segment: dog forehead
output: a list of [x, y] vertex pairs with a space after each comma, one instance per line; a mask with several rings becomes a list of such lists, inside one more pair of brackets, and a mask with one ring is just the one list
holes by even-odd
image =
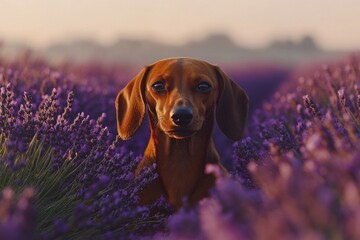
[[159, 76], [176, 77], [181, 77], [192, 78], [200, 76], [204, 76], [213, 77], [214, 75], [214, 70], [211, 64], [204, 61], [195, 59], [187, 58], [172, 58], [168, 59], [164, 59], [157, 62], [152, 65], [151, 75]]

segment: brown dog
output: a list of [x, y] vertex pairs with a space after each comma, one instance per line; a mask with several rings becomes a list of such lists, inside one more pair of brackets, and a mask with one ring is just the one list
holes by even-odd
[[151, 135], [142, 160], [139, 164], [135, 173], [136, 176], [141, 169], [156, 162], [159, 179], [141, 193], [141, 205], [153, 202], [163, 194], [167, 197], [169, 202], [177, 208], [181, 206], [183, 197], [187, 197], [191, 204], [208, 195], [209, 188], [213, 186], [215, 178], [204, 173], [205, 164], [209, 163], [221, 165], [219, 161], [219, 156], [213, 142], [212, 133], [215, 115], [218, 124], [223, 133], [232, 140], [240, 139], [244, 131], [248, 110], [248, 98], [245, 92], [223, 73], [220, 68], [203, 61], [187, 58], [173, 58], [161, 60], [144, 68], [118, 95], [116, 99], [116, 105], [118, 132], [121, 138], [125, 140], [133, 136], [142, 123], [147, 105], [149, 115]]

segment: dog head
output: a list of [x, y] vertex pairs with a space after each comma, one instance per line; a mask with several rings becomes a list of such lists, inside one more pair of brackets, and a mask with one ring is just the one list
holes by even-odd
[[144, 68], [138, 75], [133, 78], [125, 88], [121, 90], [116, 99], [116, 109], [118, 132], [121, 138], [125, 140], [133, 136], [141, 124], [145, 114], [145, 110], [147, 105], [152, 124], [170, 137], [180, 139], [187, 138], [198, 132], [203, 126], [207, 119], [212, 119], [215, 112], [218, 125], [224, 134], [232, 140], [236, 140], [240, 139], [244, 131], [248, 110], [248, 98], [245, 92], [236, 84], [218, 67], [203, 61], [187, 58], [173, 58], [161, 60]]

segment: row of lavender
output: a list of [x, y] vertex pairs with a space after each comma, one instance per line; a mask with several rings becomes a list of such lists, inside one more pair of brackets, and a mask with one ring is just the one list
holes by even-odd
[[[322, 69], [312, 74], [283, 86], [263, 108], [258, 110], [250, 120], [247, 137], [243, 140], [234, 144], [234, 152], [231, 165], [232, 177], [220, 176], [211, 198], [204, 201], [195, 209], [184, 209], [166, 220], [166, 216], [150, 214], [152, 208], [168, 208], [161, 202], [148, 207], [136, 207], [136, 194], [141, 187], [155, 177], [151, 169], [135, 182], [132, 173], [138, 159], [128, 152], [128, 146], [110, 136], [114, 131], [103, 126], [114, 126], [108, 119], [115, 119], [113, 111], [113, 100], [120, 86], [117, 71], [105, 71], [108, 77], [98, 86], [87, 77], [104, 74], [74, 71], [82, 77], [76, 77], [64, 67], [58, 72], [42, 62], [26, 61], [9, 63], [1, 62], [0, 76], [1, 88], [0, 118], [1, 138], [0, 188], [11, 186], [3, 191], [0, 207], [0, 234], [14, 240], [31, 235], [48, 239], [56, 237], [79, 238], [94, 236], [101, 238], [131, 237], [138, 234], [151, 233], [161, 228], [165, 222], [170, 234], [157, 234], [156, 238], [193, 238], [226, 239], [313, 238], [317, 239], [338, 238], [355, 238], [360, 236], [357, 224], [360, 220], [359, 170], [360, 153], [358, 149], [360, 132], [360, 61], [353, 57], [347, 62]], [[37, 225], [31, 220], [34, 215], [38, 216]], [[92, 117], [76, 112], [83, 110]], [[94, 121], [93, 116], [102, 116]], [[142, 146], [147, 139], [137, 144]], [[18, 201], [15, 196], [21, 194]]]
[[[153, 208], [168, 208], [161, 199], [155, 204], [145, 207], [137, 206], [138, 191], [147, 183], [157, 177], [152, 168], [146, 170], [135, 180], [132, 174], [140, 158], [124, 148], [119, 140], [114, 138], [103, 123], [106, 119], [106, 110], [115, 119], [112, 113], [114, 107], [115, 89], [111, 86], [117, 75], [107, 71], [106, 87], [96, 85], [96, 81], [86, 78], [88, 73], [79, 73], [80, 79], [69, 73], [57, 71], [40, 61], [21, 61], [8, 63], [2, 59], [0, 71], [0, 187], [2, 194], [0, 201], [0, 239], [52, 239], [56, 238], [73, 239], [83, 239], [91, 236], [104, 239], [124, 238], [155, 230], [163, 224], [166, 218], [163, 214], [153, 214]], [[94, 119], [82, 112], [78, 113], [78, 109], [87, 110], [87, 114], [97, 115], [99, 119]], [[103, 75], [98, 72], [99, 78]], [[93, 69], [94, 65], [87, 68]]]
[[[252, 117], [248, 131], [248, 137], [234, 144], [232, 177], [226, 176], [219, 178], [211, 198], [201, 202], [196, 210], [184, 210], [170, 217], [168, 224], [173, 238], [206, 239], [360, 239], [360, 231], [358, 227], [360, 223], [360, 60], [353, 56], [347, 61], [331, 66], [326, 66], [286, 84]], [[168, 238], [158, 234], [159, 238]]]

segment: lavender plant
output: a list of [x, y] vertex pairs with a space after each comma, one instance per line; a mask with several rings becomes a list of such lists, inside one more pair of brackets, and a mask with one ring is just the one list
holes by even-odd
[[[359, 239], [360, 233], [356, 224], [359, 220], [360, 212], [359, 174], [360, 170], [360, 60], [354, 55], [348, 61], [316, 69], [300, 77], [284, 82], [264, 105], [253, 111], [244, 139], [233, 144], [233, 156], [223, 160], [229, 169], [229, 176], [212, 169], [217, 176], [217, 183], [209, 198], [204, 200], [195, 208], [185, 207], [167, 219], [165, 212], [172, 212], [163, 199], [150, 206], [137, 206], [137, 193], [148, 183], [157, 177], [152, 166], [135, 179], [133, 173], [147, 140], [146, 128], [130, 143], [115, 138], [116, 133], [115, 114], [113, 104], [117, 91], [121, 88], [124, 69], [104, 69], [95, 65], [80, 67], [65, 65], [58, 70], [41, 61], [24, 59], [10, 63], [0, 59], [0, 187], [2, 191], [0, 209], [0, 234], [5, 239], [21, 239], [28, 238], [53, 239], [57, 238], [72, 239], [123, 239], [149, 236], [158, 239]], [[259, 82], [247, 89], [250, 96], [256, 96], [256, 91], [263, 83]], [[224, 159], [229, 155], [221, 148], [221, 155]], [[220, 133], [215, 131], [216, 139], [221, 139]]]
[[36, 219], [35, 217], [36, 211], [33, 203], [35, 194], [33, 188], [28, 188], [24, 189], [20, 196], [18, 200], [15, 199], [15, 195], [14, 191], [10, 188], [5, 188], [2, 192], [0, 199], [0, 235], [2, 239], [12, 239], [16, 240], [29, 239], [35, 239], [35, 227]]
[[[355, 239], [360, 238], [360, 233], [356, 225], [360, 209], [359, 174], [360, 118], [358, 101], [360, 78], [360, 64], [358, 58], [354, 57], [347, 62], [325, 67], [315, 72], [312, 77], [302, 77], [285, 84], [261, 110], [257, 110], [248, 127], [248, 137], [234, 144], [232, 177], [226, 176], [219, 177], [211, 198], [205, 200], [199, 204], [198, 208], [187, 214], [193, 214], [197, 229], [187, 236], [191, 239]], [[169, 239], [177, 239], [181, 234], [174, 234], [184, 222], [184, 213], [180, 212], [172, 216], [168, 226], [170, 230]], [[170, 224], [177, 221], [177, 225]]]
[[[34, 193], [32, 208], [36, 209], [38, 221], [32, 225], [28, 221], [34, 220], [22, 215], [24, 223], [19, 224], [19, 236], [30, 236], [21, 230], [22, 225], [30, 225], [34, 227], [26, 230], [31, 232], [33, 237], [43, 239], [66, 238], [82, 239], [88, 237], [104, 238], [127, 237], [155, 229], [163, 224], [165, 218], [164, 214], [153, 214], [153, 208], [166, 207], [161, 201], [150, 206], [139, 207], [137, 196], [139, 191], [156, 177], [154, 173], [154, 166], [141, 173], [135, 181], [133, 174], [139, 159], [120, 145], [119, 139], [111, 140], [108, 129], [102, 125], [105, 116], [101, 115], [96, 121], [83, 113], [79, 113], [75, 118], [71, 118], [73, 105], [75, 101], [73, 92], [69, 92], [65, 102], [61, 98], [62, 87], [53, 88], [50, 94], [43, 94], [40, 102], [33, 101], [34, 97], [28, 92], [24, 92], [21, 98], [15, 94], [19, 83], [10, 81], [9, 76], [5, 76], [5, 84], [1, 86], [0, 105], [1, 126], [0, 139], [0, 189], [11, 188], [3, 191], [5, 199], [9, 191], [15, 196], [28, 187], [32, 188]], [[11, 218], [12, 210], [5, 208]], [[11, 208], [17, 203], [10, 203], [7, 208]], [[9, 197], [8, 202], [15, 201], [13, 197]], [[62, 102], [66, 103], [65, 107]]]

